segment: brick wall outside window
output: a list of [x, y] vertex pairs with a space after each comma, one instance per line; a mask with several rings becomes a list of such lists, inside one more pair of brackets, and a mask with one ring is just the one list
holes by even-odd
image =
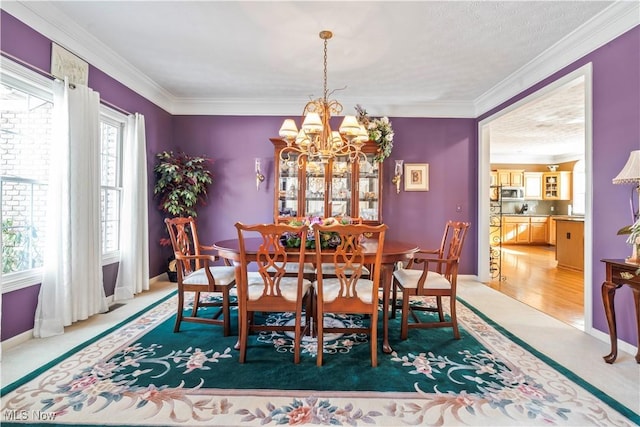
[[47, 186], [52, 128], [52, 103], [48, 102], [15, 89], [2, 86], [3, 92], [0, 98], [0, 161], [2, 216], [2, 273], [4, 274], [41, 267], [46, 228], [46, 212]]

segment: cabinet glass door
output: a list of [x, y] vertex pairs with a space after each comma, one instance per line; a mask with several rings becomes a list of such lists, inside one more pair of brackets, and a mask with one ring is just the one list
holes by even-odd
[[548, 199], [559, 199], [559, 174], [552, 174], [544, 173], [544, 197]]
[[346, 156], [341, 156], [335, 158], [331, 164], [332, 173], [331, 178], [330, 211], [332, 216], [352, 216], [352, 205], [351, 201], [352, 193], [352, 175], [353, 168]]
[[279, 166], [278, 183], [278, 196], [277, 200], [279, 217], [294, 217], [298, 216], [299, 197], [299, 170], [297, 160], [297, 155], [291, 154], [287, 161], [280, 160]]
[[325, 213], [326, 165], [319, 162], [310, 162], [306, 164], [305, 171], [305, 181], [304, 216], [315, 216], [324, 217]]
[[373, 161], [375, 154], [373, 153], [366, 155], [366, 161], [360, 161], [358, 169], [358, 216], [366, 221], [378, 221], [380, 217], [379, 170], [380, 164]]

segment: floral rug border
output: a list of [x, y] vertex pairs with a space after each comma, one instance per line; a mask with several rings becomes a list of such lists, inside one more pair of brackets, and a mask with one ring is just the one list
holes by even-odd
[[[103, 425], [234, 425], [296, 424], [375, 425], [579, 425], [634, 425], [639, 419], [636, 414], [616, 402], [597, 389], [518, 339], [464, 301], [457, 310], [460, 324], [492, 352], [505, 356], [514, 371], [530, 377], [560, 397], [561, 402], [554, 402], [553, 411], [545, 414], [545, 404], [531, 406], [530, 402], [517, 403], [519, 396], [503, 396], [493, 401], [459, 393], [425, 393], [416, 386], [416, 393], [267, 390], [184, 389], [180, 388], [166, 389], [151, 387], [143, 395], [129, 396], [112, 404], [109, 413], [100, 413], [101, 407], [58, 413], [30, 411], [28, 394], [38, 389], [27, 389], [31, 381], [46, 373], [58, 382], [78, 371], [93, 365], [96, 360], [105, 360], [175, 313], [175, 292], [159, 301], [20, 380], [2, 389], [3, 422], [10, 425], [25, 410], [30, 421], [46, 422], [87, 423], [94, 417]], [[394, 360], [412, 369], [419, 375], [427, 374], [424, 364], [432, 355], [393, 355]], [[535, 389], [520, 391], [533, 401], [546, 397]], [[562, 405], [581, 408], [585, 412], [567, 410]], [[513, 398], [508, 407], [494, 404]], [[226, 352], [216, 353], [214, 357], [232, 357]]]

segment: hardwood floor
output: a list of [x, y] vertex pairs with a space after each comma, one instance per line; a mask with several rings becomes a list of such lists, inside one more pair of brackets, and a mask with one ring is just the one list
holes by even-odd
[[584, 330], [583, 299], [584, 285], [583, 272], [558, 267], [555, 258], [555, 246], [514, 245], [504, 245], [501, 250], [502, 256], [501, 264], [502, 270], [502, 280], [493, 280], [486, 284], [498, 291], [579, 329]]

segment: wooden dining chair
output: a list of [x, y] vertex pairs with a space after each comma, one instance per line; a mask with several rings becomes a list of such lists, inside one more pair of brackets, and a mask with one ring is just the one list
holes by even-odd
[[[408, 336], [408, 329], [419, 328], [452, 327], [455, 339], [460, 339], [457, 321], [456, 310], [456, 297], [458, 268], [460, 256], [470, 223], [463, 222], [447, 221], [440, 248], [431, 250], [419, 250], [405, 268], [397, 269], [393, 274], [392, 313], [401, 308], [401, 339], [405, 340]], [[410, 305], [411, 297], [425, 297], [433, 295], [436, 299], [436, 306], [416, 305]], [[438, 321], [424, 321], [416, 312], [438, 312]], [[450, 320], [445, 319], [442, 302], [442, 297], [448, 297], [450, 306]], [[397, 297], [397, 291], [402, 291], [402, 302], [398, 306]], [[409, 324], [408, 317], [410, 313], [414, 322]]]
[[[367, 333], [370, 338], [371, 363], [373, 367], [377, 366], [378, 289], [380, 284], [383, 246], [387, 226], [383, 224], [377, 226], [358, 224], [343, 225], [336, 224], [325, 226], [314, 226], [314, 230], [316, 242], [320, 241], [321, 233], [335, 233], [341, 238], [337, 248], [316, 246], [316, 257], [318, 268], [317, 278], [314, 286], [316, 291], [316, 323], [318, 344], [317, 365], [322, 367], [323, 359], [323, 340], [324, 332], [354, 333]], [[323, 321], [325, 313], [354, 314], [362, 314], [368, 317], [368, 325], [356, 328], [324, 327]], [[371, 278], [364, 277], [365, 264], [373, 264], [373, 274]], [[330, 270], [331, 275], [325, 276], [325, 270]]]
[[[246, 357], [248, 336], [251, 331], [294, 331], [294, 363], [300, 363], [300, 344], [303, 331], [302, 324], [302, 313], [303, 303], [306, 303], [306, 326], [310, 325], [313, 295], [312, 283], [301, 274], [292, 277], [285, 267], [292, 262], [297, 263], [298, 271], [303, 272], [305, 249], [304, 241], [299, 248], [284, 248], [281, 238], [286, 233], [301, 233], [306, 236], [308, 226], [293, 226], [286, 224], [268, 224], [246, 225], [239, 222], [235, 224], [238, 233], [240, 256], [240, 283], [238, 283], [240, 363], [245, 363]], [[254, 322], [254, 312], [295, 312], [295, 323], [290, 325], [258, 324]], [[260, 237], [260, 245], [254, 257], [248, 258], [246, 247], [246, 237]], [[250, 263], [257, 265], [257, 273], [249, 270]]]
[[[358, 217], [343, 217], [339, 216], [334, 218], [338, 224], [344, 224], [342, 225], [351, 224], [363, 224], [362, 218]], [[337, 277], [335, 271], [335, 266], [331, 263], [329, 263], [323, 267], [323, 273], [324, 277]], [[372, 265], [365, 265], [362, 272], [363, 277], [370, 277]], [[317, 275], [317, 269], [316, 272]]]
[[[315, 265], [312, 263], [304, 263], [303, 268], [304, 278], [312, 282], [315, 280], [316, 271], [315, 270]], [[304, 217], [279, 217], [276, 219], [276, 223], [281, 224], [291, 224], [292, 222], [296, 223], [303, 224], [305, 219]], [[297, 262], [290, 262], [285, 265], [285, 269], [288, 276], [297, 277], [298, 271], [299, 266]]]
[[[192, 217], [165, 218], [165, 223], [168, 229], [175, 257], [177, 270], [178, 300], [177, 313], [174, 332], [179, 332], [181, 322], [210, 323], [223, 326], [224, 336], [228, 336], [230, 332], [230, 306], [238, 304], [230, 301], [229, 291], [235, 286], [235, 270], [226, 259], [225, 266], [219, 266], [213, 265], [219, 258], [212, 253], [214, 249], [210, 246], [201, 245], [198, 236], [196, 222]], [[183, 316], [185, 296], [189, 292], [195, 293], [190, 316]], [[198, 316], [199, 307], [221, 307], [218, 311], [208, 318]], [[221, 293], [221, 301], [201, 301], [201, 293]]]

